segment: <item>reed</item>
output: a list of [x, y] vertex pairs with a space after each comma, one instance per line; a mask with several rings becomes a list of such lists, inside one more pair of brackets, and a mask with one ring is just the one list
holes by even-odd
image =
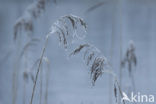
[[[101, 54], [101, 51], [94, 46], [90, 44], [86, 43], [87, 44], [80, 44], [79, 47], [78, 47], [71, 52], [70, 56], [71, 56], [75, 55], [79, 53], [83, 50], [83, 58], [85, 61], [86, 65], [90, 67], [90, 73], [92, 81], [92, 85], [94, 86], [97, 79], [105, 73], [109, 74], [113, 77], [115, 84], [116, 85], [114, 89], [115, 97], [118, 97], [116, 96], [117, 92], [117, 88], [120, 95], [120, 96], [124, 96], [122, 94], [122, 89], [121, 91], [120, 85], [117, 79], [116, 75], [112, 70], [111, 66], [107, 60], [107, 58]], [[35, 76], [34, 84], [33, 88], [32, 93], [30, 104], [34, 103], [33, 102], [34, 92], [35, 94], [36, 83], [38, 79], [38, 75], [41, 69], [41, 66], [45, 51], [47, 47], [49, 37], [53, 34], [57, 34], [57, 35], [59, 38], [60, 44], [61, 42], [64, 47], [66, 50], [71, 43], [72, 45], [72, 42], [67, 38], [72, 37], [72, 39], [75, 35], [75, 33], [73, 37], [73, 34], [76, 30], [78, 25], [81, 25], [86, 31], [86, 23], [80, 18], [76, 16], [70, 15], [66, 15], [68, 16], [64, 16], [57, 20], [52, 26], [51, 30], [46, 36], [45, 44], [44, 45], [39, 62], [38, 69], [37, 67], [37, 72]], [[70, 25], [67, 25], [67, 21], [69, 21], [71, 25], [73, 31], [70, 34], [69, 29]], [[77, 34], [76, 35], [76, 37], [79, 37]], [[123, 102], [125, 104], [124, 99]]]
[[50, 70], [50, 62], [48, 58], [46, 56], [45, 58], [44, 56], [43, 61], [44, 59], [47, 64], [46, 77], [46, 85], [44, 97], [44, 104], [47, 104], [48, 100], [48, 92], [49, 84]]
[[[86, 64], [89, 68], [90, 69], [90, 73], [92, 81], [92, 85], [94, 86], [96, 81], [97, 81], [97, 79], [105, 73], [106, 73], [112, 76], [112, 77], [114, 81], [114, 94], [117, 101], [117, 89], [121, 97], [123, 97], [121, 88], [119, 82], [118, 82], [116, 74], [112, 71], [112, 67], [109, 63], [106, 57], [102, 55], [101, 51], [94, 46], [88, 43], [84, 44], [80, 44], [80, 46], [74, 50], [73, 51], [70, 55], [71, 57], [71, 55], [75, 55], [81, 52], [82, 52], [83, 58]], [[123, 103], [125, 104], [125, 102], [123, 99]]]
[[23, 15], [15, 22], [14, 29], [14, 39], [15, 41], [22, 31], [26, 32], [29, 37], [31, 33], [32, 35], [32, 33], [34, 29], [34, 20], [40, 17], [44, 10], [45, 10], [46, 4], [48, 0], [40, 0], [36, 1], [28, 6], [25, 11]]
[[[69, 44], [73, 42], [67, 40], [70, 40], [67, 38], [80, 37], [76, 34], [72, 34], [77, 30], [78, 26], [82, 26], [85, 30], [86, 28], [86, 23], [79, 17], [72, 15], [67, 15], [65, 16], [64, 16], [60, 18], [53, 24], [51, 29], [49, 33], [46, 36], [46, 38], [44, 46], [42, 50], [41, 56], [39, 62], [38, 68], [37, 69], [37, 73], [36, 73], [33, 87], [30, 103], [31, 104], [33, 103], [34, 93], [35, 93], [36, 85], [38, 78], [38, 77], [40, 70], [41, 66], [45, 51], [47, 47], [49, 37], [53, 34], [57, 34], [57, 35], [59, 38], [60, 43], [63, 44], [64, 48], [67, 49]], [[69, 27], [72, 27], [72, 30], [70, 34]], [[70, 22], [71, 26], [68, 26], [68, 22]]]
[[[20, 46], [21, 42], [19, 41], [21, 41], [21, 37], [20, 35], [24, 33], [26, 33], [27, 36], [31, 38], [30, 39], [32, 38], [32, 34], [34, 29], [34, 20], [35, 20], [40, 17], [44, 10], [46, 6], [47, 0], [40, 0], [36, 1], [29, 5], [26, 9], [23, 15], [15, 22], [14, 27], [14, 39], [15, 41], [18, 40], [17, 51], [18, 51], [19, 51], [21, 47]], [[12, 95], [13, 99], [12, 97], [12, 103], [15, 104], [16, 104], [17, 94], [17, 90], [16, 90], [18, 86], [18, 75], [19, 77], [18, 72], [19, 68], [18, 64], [19, 66], [19, 57], [17, 54], [17, 59], [16, 59], [14, 68], [13, 72], [12, 91], [13, 89]], [[20, 52], [18, 52], [16, 52], [18, 53]]]
[[29, 69], [29, 62], [28, 58], [30, 50], [30, 48], [37, 46], [37, 45], [40, 40], [37, 38], [32, 38], [30, 41], [25, 44], [19, 56], [20, 63], [21, 62], [23, 57], [24, 59], [24, 64], [23, 77], [23, 81], [24, 79], [23, 84], [23, 104], [25, 104], [26, 100], [25, 95], [26, 97], [27, 92], [26, 94], [26, 85], [28, 82], [29, 78], [31, 75], [29, 74], [33, 73], [31, 71], [33, 70]]
[[128, 73], [129, 71], [129, 77], [131, 78], [133, 89], [134, 87], [134, 92], [135, 90], [135, 82], [133, 73], [135, 68], [137, 65], [137, 58], [135, 52], [135, 48], [134, 43], [132, 40], [129, 42], [129, 46], [125, 54], [124, 58], [121, 62], [121, 66], [124, 68], [127, 64]]

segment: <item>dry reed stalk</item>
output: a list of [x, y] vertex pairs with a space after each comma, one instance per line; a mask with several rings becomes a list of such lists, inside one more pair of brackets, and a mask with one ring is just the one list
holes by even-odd
[[[120, 31], [119, 29], [120, 33], [120, 37], [119, 35], [120, 39], [120, 62], [122, 61], [122, 36], [123, 38], [122, 34], [123, 36], [122, 31], [122, 0], [119, 0], [119, 7], [118, 5], [119, 9], [119, 13], [120, 21], [119, 27], [120, 25]], [[120, 64], [119, 73], [119, 82], [122, 89], [122, 68], [121, 64]], [[118, 103], [120, 104], [122, 102], [119, 101]], [[121, 97], [122, 96], [119, 96], [119, 100]]]
[[[29, 36], [33, 32], [34, 28], [33, 20], [39, 18], [42, 12], [43, 11], [44, 11], [46, 4], [47, 0], [40, 0], [36, 1], [27, 7], [27, 8], [24, 13], [16, 22], [14, 26], [14, 40], [17, 40], [17, 36], [22, 34], [20, 33], [24, 31], [25, 32], [27, 32], [25, 33]], [[15, 69], [13, 73], [13, 86], [12, 84], [13, 88], [12, 86], [13, 90], [13, 102], [12, 100], [13, 104], [17, 103], [16, 102], [16, 99], [15, 101], [17, 94], [16, 95], [17, 91], [17, 83], [18, 77], [17, 79], [18, 75], [18, 71], [17, 67], [19, 66], [16, 65], [15, 67]], [[17, 62], [15, 63], [18, 64], [19, 62], [18, 55], [17, 58]], [[18, 48], [17, 50], [19, 50]]]
[[30, 104], [32, 104], [35, 91], [37, 81], [38, 77], [38, 76], [42, 62], [42, 61], [46, 47], [47, 46], [48, 38], [46, 38], [46, 41], [44, 47], [42, 51], [41, 56], [38, 67], [37, 71], [34, 82], [32, 94]]
[[39, 97], [40, 101], [39, 99], [39, 104], [42, 104], [42, 94], [43, 90], [42, 92], [43, 86], [43, 67], [41, 63], [40, 76], [40, 99]]
[[[48, 88], [49, 76], [50, 66], [49, 68], [50, 64], [50, 63], [47, 57], [43, 57], [43, 61], [47, 64], [47, 69], [46, 73], [47, 71], [46, 76], [46, 86], [45, 97], [44, 101], [45, 99], [44, 104], [48, 103], [47, 102], [48, 92]], [[40, 104], [42, 104], [42, 100], [43, 90], [43, 67], [42, 69], [43, 65], [42, 65], [40, 73]]]
[[[39, 0], [35, 2], [28, 6], [26, 10], [22, 16], [17, 20], [14, 26], [14, 40], [17, 40], [17, 36], [21, 37], [20, 36], [23, 31], [25, 31], [27, 35], [33, 34], [32, 33], [34, 28], [33, 24], [33, 20], [39, 17], [42, 11], [44, 10], [45, 6], [46, 0]], [[14, 94], [18, 92], [14, 89], [18, 89], [15, 87], [17, 87], [17, 83], [16, 83], [18, 79], [17, 76], [18, 78], [18, 69], [16, 69], [17, 68], [17, 64], [15, 67], [16, 67], [15, 69], [13, 73], [13, 96], [12, 94], [14, 101], [13, 99], [13, 104], [17, 103], [16, 102], [16, 95], [18, 94]], [[17, 56], [17, 60], [16, 64], [20, 63], [19, 62], [19, 56]], [[20, 41], [20, 37], [19, 40], [17, 41]], [[20, 50], [18, 49], [17, 49], [18, 51]]]
[[117, 88], [115, 84], [114, 85], [114, 94], [116, 101], [117, 104]]
[[40, 40], [36, 38], [32, 38], [28, 43], [26, 43], [21, 52], [19, 58], [19, 60], [22, 59], [23, 55], [25, 60], [25, 61], [24, 65], [25, 63], [25, 68], [24, 66], [25, 69], [23, 73], [23, 80], [24, 78], [23, 87], [23, 104], [25, 104], [26, 89], [26, 83], [27, 83], [31, 73], [31, 70], [28, 70], [28, 61], [30, 60], [27, 59], [28, 55], [27, 51], [28, 52], [29, 52], [29, 48], [30, 48], [34, 46], [36, 46], [39, 41]]
[[[113, 0], [113, 11], [112, 11], [112, 33], [111, 33], [111, 48], [110, 48], [110, 61], [112, 61], [113, 60], [113, 49], [114, 49], [114, 36], [115, 36], [115, 3], [114, 0]], [[109, 104], [112, 104], [112, 78], [111, 75], [109, 76]], [[113, 67], [113, 64], [112, 64], [112, 67]], [[117, 102], [117, 99], [116, 99], [116, 102]], [[116, 91], [114, 90], [114, 92]], [[114, 89], [115, 89], [115, 86]], [[117, 98], [117, 97], [116, 97]]]
[[[32, 73], [32, 72], [34, 68], [37, 64], [39, 62], [39, 58], [38, 61], [37, 59], [30, 70], [25, 70], [23, 73], [24, 84], [23, 85], [24, 90], [23, 91], [23, 104], [25, 104], [25, 100], [26, 90], [26, 84], [30, 78], [33, 82], [34, 84], [34, 77]], [[32, 41], [28, 42], [25, 46], [25, 47], [29, 45], [28, 44]], [[42, 81], [41, 81], [40, 85], [41, 83], [40, 87], [42, 87]], [[25, 49], [27, 48], [23, 48], [24, 49], [22, 50], [29, 51]], [[42, 75], [42, 72], [39, 74]], [[29, 48], [31, 46], [30, 44]], [[23, 52], [24, 51], [20, 52], [23, 53]], [[24, 56], [26, 55], [24, 54], [23, 54]], [[42, 78], [40, 79], [42, 80]], [[40, 92], [42, 92], [41, 90]], [[34, 44], [33, 43], [33, 45], [34, 45]], [[22, 57], [22, 56], [21, 55], [21, 57]], [[26, 61], [27, 61], [27, 60], [26, 59]], [[41, 93], [41, 95], [42, 95], [42, 94]]]
[[[122, 61], [122, 36], [123, 38], [122, 33], [122, 3], [121, 5], [122, 1], [123, 0], [119, 0], [119, 4], [120, 18], [120, 62]], [[120, 81], [119, 79], [120, 82], [121, 87], [122, 85], [122, 68], [121, 64], [120, 64], [119, 77]]]
[[[19, 68], [20, 66], [19, 65], [20, 61], [24, 55], [26, 58], [26, 54], [25, 54], [28, 50], [28, 49], [34, 45], [36, 45], [36, 42], [40, 41], [39, 40], [35, 38], [34, 38], [32, 39], [26, 44], [22, 50], [22, 52], [18, 51], [19, 55], [18, 54], [17, 58], [15, 62], [15, 65], [13, 73], [13, 86], [12, 84], [13, 88], [13, 96], [12, 94], [13, 98], [13, 102], [11, 103], [16, 104], [17, 95], [18, 79]], [[28, 79], [29, 71], [28, 73], [26, 69], [23, 74], [24, 82], [24, 91], [23, 95], [24, 93], [23, 97], [23, 102], [25, 102], [25, 101], [24, 98], [25, 99], [24, 95], [25, 97], [25, 83], [26, 83]]]
[[[67, 15], [65, 16], [64, 16], [58, 19], [52, 26], [51, 30], [46, 36], [46, 38], [44, 46], [42, 50], [41, 56], [39, 62], [39, 64], [37, 70], [37, 74], [36, 72], [34, 83], [31, 97], [30, 104], [32, 104], [33, 100], [36, 87], [36, 84], [38, 79], [38, 75], [40, 71], [40, 69], [44, 55], [47, 45], [49, 37], [52, 35], [50, 34], [57, 34], [59, 38], [61, 44], [62, 42], [64, 47], [66, 50], [68, 46], [71, 42], [69, 41], [68, 43], [68, 38], [70, 37], [74, 38], [72, 37], [75, 37], [75, 34], [73, 34], [76, 30], [79, 27], [77, 26], [82, 26], [86, 31], [86, 23], [79, 17], [72, 15]], [[72, 24], [72, 33], [69, 33], [69, 28], [67, 27], [71, 27], [67, 25], [67, 21], [71, 22], [69, 23]], [[76, 33], [76, 37], [79, 38], [79, 37]]]
[[45, 97], [44, 101], [44, 104], [47, 104], [48, 98], [48, 90], [49, 84], [50, 70], [50, 63], [48, 58], [46, 57], [42, 58], [44, 59], [47, 65], [46, 78], [46, 83], [45, 94], [44, 99]]
[[[20, 33], [23, 31], [25, 31], [27, 34], [28, 35], [32, 34], [34, 27], [33, 20], [39, 18], [42, 12], [43, 11], [44, 11], [46, 4], [47, 0], [40, 0], [36, 1], [27, 7], [27, 8], [24, 13], [16, 22], [14, 26], [14, 40], [17, 40], [17, 36], [22, 34]], [[18, 79], [17, 76], [18, 78], [18, 73], [16, 73], [17, 70], [17, 72], [19, 71], [15, 68], [14, 72], [13, 73], [13, 96], [12, 94], [13, 98], [13, 104], [17, 103], [16, 102], [16, 95], [18, 94], [14, 94], [18, 92], [14, 89], [18, 89], [15, 87], [17, 87], [17, 83], [16, 83]], [[21, 55], [25, 52], [23, 51], [20, 56], [23, 56]], [[19, 60], [17, 57], [17, 61]], [[25, 49], [27, 47], [26, 45]], [[17, 50], [19, 50], [18, 48]], [[18, 62], [17, 63], [18, 65]]]

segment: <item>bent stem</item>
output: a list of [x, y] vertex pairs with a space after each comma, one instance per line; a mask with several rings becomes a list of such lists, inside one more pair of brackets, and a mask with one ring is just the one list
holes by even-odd
[[47, 104], [48, 100], [48, 91], [49, 83], [50, 71], [50, 66], [48, 64], [48, 70], [46, 72], [46, 86], [45, 95], [45, 99], [44, 104]]
[[[121, 15], [123, 15], [121, 13], [122, 11], [120, 7], [120, 71], [119, 70], [120, 78], [120, 84], [122, 87], [122, 68], [121, 64], [122, 58], [122, 21], [121, 17], [122, 19]], [[121, 7], [121, 0], [120, 1], [120, 5]]]
[[[111, 40], [110, 54], [110, 60], [111, 62], [113, 58], [113, 55], [114, 43], [115, 29], [115, 2], [114, 5], [112, 16], [113, 16], [112, 23], [112, 27]], [[111, 79], [112, 81], [111, 74], [109, 77], [109, 104], [112, 104], [112, 84]], [[114, 2], [114, 1], [113, 0], [113, 2]], [[112, 62], [112, 63], [113, 63], [114, 62]]]
[[[109, 70], [105, 70], [104, 72], [103, 70], [103, 73], [107, 73], [111, 75], [116, 83], [119, 90], [119, 93], [122, 98], [123, 96], [122, 91], [119, 83], [117, 79], [116, 75], [113, 71]], [[123, 99], [123, 104], [126, 104], [124, 100]]]
[[[122, 0], [119, 0], [119, 7], [120, 5], [119, 9], [120, 23], [120, 55], [119, 53], [120, 57], [120, 61], [119, 65], [120, 63], [119, 74], [119, 81], [121, 88], [122, 86], [122, 76], [123, 78], [122, 72], [122, 68], [121, 64], [122, 58], [122, 46], [123, 48], [122, 43], [122, 36], [123, 38], [122, 29]], [[120, 104], [120, 102], [118, 103]], [[120, 100], [120, 97], [119, 98]]]
[[42, 79], [43, 75], [42, 77], [43, 69], [41, 64], [40, 75], [40, 100], [39, 104], [42, 104], [42, 88], [43, 86], [42, 85], [43, 81], [43, 77]]
[[[118, 81], [116, 80], [118, 79], [115, 80], [119, 89], [119, 93], [122, 98], [123, 96], [122, 91]], [[125, 104], [125, 101], [123, 99], [123, 104]]]
[[32, 93], [30, 104], [32, 104], [33, 100], [36, 87], [37, 79], [38, 81], [38, 76], [40, 71], [43, 58], [46, 48], [48, 41], [49, 36], [47, 35], [45, 43], [42, 51], [41, 56], [38, 67], [37, 72], [36, 74], [34, 83]]

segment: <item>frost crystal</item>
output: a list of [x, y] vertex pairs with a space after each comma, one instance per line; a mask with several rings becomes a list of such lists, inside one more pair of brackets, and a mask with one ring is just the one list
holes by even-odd
[[72, 41], [76, 38], [77, 39], [83, 39], [85, 36], [85, 34], [80, 35], [76, 32], [80, 29], [82, 32], [82, 29], [80, 27], [84, 28], [83, 29], [83, 31], [87, 32], [86, 31], [86, 27], [87, 27], [85, 22], [79, 17], [72, 15], [66, 15], [68, 16], [64, 16], [58, 19], [52, 26], [50, 32], [50, 34], [55, 34], [53, 33], [57, 34], [57, 35], [59, 39], [60, 44], [64, 44], [63, 45], [66, 50], [68, 46], [72, 43], [74, 42]]

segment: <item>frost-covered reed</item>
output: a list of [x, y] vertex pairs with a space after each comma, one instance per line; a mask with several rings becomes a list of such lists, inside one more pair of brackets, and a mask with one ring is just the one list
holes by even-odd
[[[80, 38], [76, 33], [78, 27], [81, 26], [82, 26], [85, 31], [86, 31], [86, 24], [83, 20], [82, 18], [72, 15], [67, 15], [65, 16], [64, 16], [58, 19], [52, 26], [49, 33], [46, 36], [46, 38], [44, 46], [42, 50], [41, 56], [39, 62], [38, 69], [37, 67], [37, 72], [35, 76], [33, 88], [33, 91], [32, 92], [30, 104], [34, 103], [33, 102], [34, 95], [36, 87], [36, 85], [38, 78], [39, 73], [41, 68], [42, 60], [43, 60], [45, 51], [47, 47], [48, 40], [50, 36], [56, 34], [54, 35], [58, 36], [60, 44], [62, 44], [66, 50], [69, 47], [67, 46], [73, 42], [68, 39], [73, 38], [75, 37], [79, 39]], [[71, 27], [73, 28], [70, 28]]]
[[23, 15], [17, 20], [14, 26], [14, 40], [16, 40], [18, 36], [18, 35], [22, 35], [20, 33], [23, 31], [27, 33], [28, 37], [31, 33], [32, 35], [32, 33], [34, 29], [34, 23], [33, 21], [41, 16], [41, 15], [45, 9], [46, 5], [46, 4], [48, 0], [40, 0], [36, 1], [28, 6], [25, 11]]

